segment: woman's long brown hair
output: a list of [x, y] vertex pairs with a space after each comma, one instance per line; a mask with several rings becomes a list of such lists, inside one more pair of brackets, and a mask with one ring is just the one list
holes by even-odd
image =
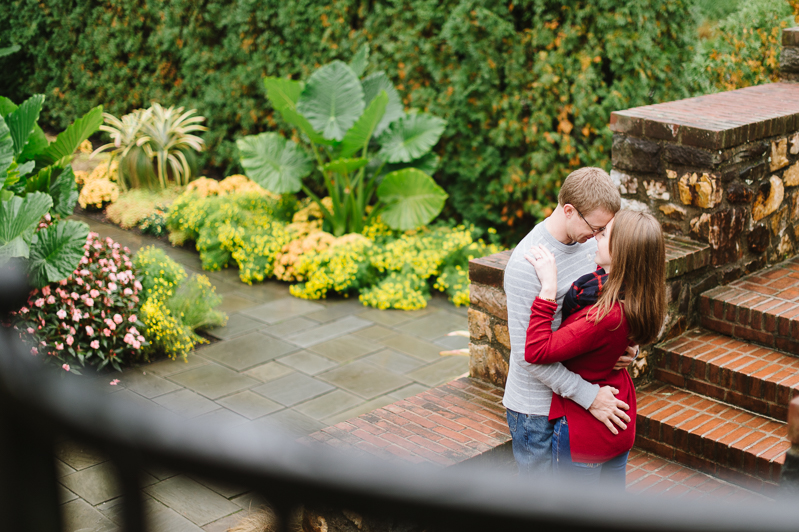
[[591, 316], [598, 322], [606, 316], [617, 302], [622, 301], [632, 341], [642, 345], [654, 341], [661, 329], [666, 312], [665, 289], [665, 246], [661, 225], [651, 214], [622, 210], [615, 215], [610, 236], [609, 247], [612, 268]]

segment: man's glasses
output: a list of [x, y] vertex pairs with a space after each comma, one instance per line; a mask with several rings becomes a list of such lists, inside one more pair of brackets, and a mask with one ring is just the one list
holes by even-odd
[[594, 235], [600, 233], [605, 230], [606, 226], [603, 226], [599, 228], [596, 228], [589, 223], [583, 215], [577, 208], [572, 205], [572, 206], [581, 218], [588, 226], [591, 230]]

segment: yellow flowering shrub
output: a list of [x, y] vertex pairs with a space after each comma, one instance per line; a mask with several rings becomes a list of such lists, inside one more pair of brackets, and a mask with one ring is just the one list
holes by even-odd
[[83, 184], [87, 184], [94, 181], [105, 179], [115, 182], [118, 182], [118, 160], [110, 160], [102, 163], [95, 167], [83, 180]]
[[168, 206], [181, 193], [181, 189], [174, 187], [154, 190], [140, 188], [136, 189], [131, 189], [120, 194], [117, 200], [107, 207], [105, 212], [109, 220], [123, 228], [127, 229], [138, 226], [142, 221], [158, 211], [159, 207]]
[[90, 181], [83, 186], [79, 196], [78, 201], [82, 208], [87, 209], [101, 209], [109, 203], [112, 203], [118, 199], [120, 192], [117, 185], [106, 178], [102, 178]]
[[197, 343], [207, 342], [202, 338], [192, 334], [190, 330], [182, 325], [166, 306], [165, 302], [157, 298], [150, 298], [141, 306], [141, 318], [147, 328], [147, 337], [150, 341], [150, 346], [152, 350], [163, 353], [173, 360], [180, 358], [185, 361], [189, 353]]
[[[293, 238], [289, 243], [284, 245], [280, 252], [275, 257], [274, 274], [277, 279], [284, 281], [304, 281], [305, 277], [297, 272], [295, 264], [301, 257], [312, 252], [324, 252], [337, 240], [332, 234], [319, 230], [315, 230], [309, 234], [305, 232], [306, 228], [313, 227], [314, 222], [295, 222], [287, 227], [289, 235], [294, 235], [293, 231], [298, 231], [301, 236]], [[299, 225], [302, 229], [296, 229]]]
[[141, 281], [143, 294], [146, 300], [141, 309], [142, 322], [147, 326], [147, 335], [151, 343], [151, 350], [163, 353], [173, 359], [180, 357], [185, 360], [188, 353], [197, 345], [207, 341], [194, 332], [200, 328], [225, 325], [227, 316], [214, 308], [222, 302], [206, 275], [192, 275], [190, 279], [181, 265], [167, 256], [163, 250], [152, 246], [148, 246], [139, 251], [134, 258], [134, 267]]
[[87, 139], [82, 142], [81, 143], [78, 148], [78, 151], [83, 154], [91, 154], [93, 151], [93, 147], [91, 142]]
[[425, 308], [429, 297], [429, 292], [426, 281], [409, 269], [403, 272], [393, 271], [386, 277], [374, 285], [362, 290], [359, 299], [363, 304], [381, 309], [388, 309], [413, 310]]
[[86, 183], [90, 174], [90, 172], [82, 170], [73, 170], [74, 175], [75, 179], [77, 185], [82, 185]]
[[363, 284], [368, 284], [369, 271], [370, 265], [368, 255], [373, 244], [369, 239], [359, 234], [351, 233], [338, 238], [329, 248], [323, 251], [312, 251], [302, 256], [295, 264], [296, 273], [307, 281], [290, 287], [291, 295], [305, 299], [317, 299], [326, 298], [328, 292], [333, 291], [346, 296]]
[[210, 196], [215, 196], [219, 194], [219, 182], [213, 179], [205, 177], [201, 177], [190, 182], [186, 187], [186, 191], [195, 193], [196, 196], [203, 198]]
[[210, 196], [224, 196], [229, 194], [250, 193], [255, 193], [268, 196], [275, 200], [280, 197], [268, 191], [242, 174], [234, 174], [220, 181], [204, 177], [195, 180], [188, 184], [186, 188], [187, 192], [193, 192], [198, 196], [204, 198]]

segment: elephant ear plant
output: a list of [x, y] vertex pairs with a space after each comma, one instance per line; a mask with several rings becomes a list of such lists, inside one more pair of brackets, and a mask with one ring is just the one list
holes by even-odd
[[[88, 228], [85, 223], [62, 219], [72, 214], [78, 195], [71, 163], [74, 152], [81, 143], [98, 130], [102, 120], [102, 107], [98, 106], [73, 123], [52, 142], [48, 142], [37, 122], [45, 99], [43, 95], [35, 95], [18, 106], [6, 98], [0, 96], [0, 267], [13, 259], [27, 259], [32, 283], [37, 287], [65, 279], [75, 270], [84, 254]], [[47, 222], [41, 224], [43, 216]]]
[[[271, 192], [282, 194], [303, 191], [319, 205], [329, 229], [336, 236], [352, 232], [359, 232], [378, 214], [391, 229], [406, 230], [427, 224], [441, 212], [448, 194], [429, 177], [438, 164], [438, 157], [430, 152], [444, 131], [446, 121], [422, 112], [405, 112], [400, 96], [384, 72], [377, 72], [362, 78], [368, 59], [368, 47], [363, 47], [349, 65], [337, 60], [319, 68], [304, 82], [268, 76], [264, 81], [269, 101], [286, 122], [298, 129], [305, 147], [272, 132], [245, 137], [237, 141], [243, 167], [249, 177]], [[321, 172], [333, 209], [328, 209], [303, 181], [315, 171]], [[376, 192], [377, 202], [368, 209]]]

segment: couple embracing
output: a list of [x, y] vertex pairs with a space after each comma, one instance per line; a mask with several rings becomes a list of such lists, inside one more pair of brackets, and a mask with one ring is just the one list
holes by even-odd
[[627, 457], [635, 439], [635, 389], [626, 368], [638, 354], [638, 346], [654, 341], [662, 325], [665, 313], [665, 248], [660, 224], [649, 214], [620, 210], [620, 195], [607, 173], [603, 169], [587, 167], [575, 171], [566, 178], [558, 196], [558, 206], [549, 218], [535, 226], [515, 249], [506, 267], [504, 285], [507, 301], [511, 354], [504, 398], [514, 455], [521, 473], [563, 476], [580, 479], [583, 484], [605, 482], [624, 489]]

